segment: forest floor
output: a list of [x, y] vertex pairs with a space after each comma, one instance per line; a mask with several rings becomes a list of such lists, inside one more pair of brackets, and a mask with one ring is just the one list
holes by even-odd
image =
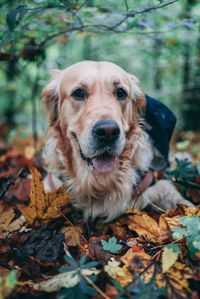
[[24, 140], [15, 139], [8, 147], [4, 142], [0, 140], [0, 299], [4, 298], [21, 299], [42, 298], [99, 299], [118, 298], [122, 299], [131, 298], [143, 299], [148, 298], [190, 298], [195, 299], [199, 298], [200, 288], [200, 166], [200, 136], [191, 132], [187, 133], [178, 133], [174, 139], [170, 158], [172, 166], [165, 174], [157, 174], [157, 179], [164, 175], [175, 180], [179, 189], [196, 206], [192, 209], [179, 204], [176, 209], [156, 212], [150, 207], [144, 211], [132, 209], [127, 210], [125, 214], [111, 223], [104, 224], [99, 221], [92, 224], [82, 222], [81, 213], [70, 204], [71, 194], [62, 186], [54, 192], [45, 193], [42, 181], [47, 174], [42, 165], [39, 151], [35, 152], [31, 137]]

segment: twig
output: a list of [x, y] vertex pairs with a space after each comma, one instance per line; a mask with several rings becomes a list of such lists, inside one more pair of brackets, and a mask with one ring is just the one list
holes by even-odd
[[[69, 224], [73, 227], [75, 227], [73, 223], [59, 210], [57, 208], [56, 210], [60, 211], [59, 212]], [[86, 238], [85, 237], [81, 235], [81, 237], [83, 240], [87, 242]]]
[[111, 299], [111, 297], [107, 296], [93, 281], [88, 277], [85, 275], [80, 271], [81, 274], [84, 279], [98, 292], [103, 298], [107, 299]]
[[171, 1], [170, 1], [161, 5], [153, 6], [154, 7], [145, 8], [144, 10], [138, 11], [132, 11], [127, 13], [123, 19], [113, 26], [112, 27], [113, 29], [119, 26], [123, 23], [129, 18], [131, 17], [135, 17], [136, 15], [149, 12], [163, 7], [167, 6], [176, 2], [180, 0], [173, 0]]
[[129, 10], [129, 8], [127, 0], [124, 0], [124, 2], [126, 9], [127, 13]]
[[11, 176], [8, 176], [8, 180], [10, 180], [8, 184], [7, 183], [5, 187], [2, 186], [1, 188], [2, 188], [1, 192], [1, 196], [0, 198], [4, 197], [3, 196], [7, 191], [11, 185], [12, 185], [22, 172], [23, 170], [23, 168], [21, 168], [15, 175], [10, 177]]
[[159, 210], [160, 210], [160, 211], [165, 213], [167, 211], [159, 207], [153, 203], [149, 201], [148, 201], [150, 205]]
[[[123, 12], [124, 17], [118, 22], [112, 26], [107, 26], [103, 24], [94, 25], [96, 24], [88, 25], [84, 24], [84, 23], [81, 19], [75, 12], [69, 11], [72, 15], [76, 17], [79, 22], [80, 26], [77, 26], [65, 29], [62, 30], [46, 37], [39, 45], [41, 48], [44, 47], [47, 42], [56, 37], [60, 35], [76, 31], [80, 31], [80, 32], [84, 31], [93, 32], [98, 32], [102, 29], [103, 30], [107, 30], [110, 32], [120, 32], [120, 33], [129, 31], [128, 30], [127, 28], [125, 31], [117, 30], [117, 26], [118, 27], [123, 23], [130, 18], [132, 18], [139, 14], [147, 13], [161, 8], [167, 6], [176, 2], [180, 0], [171, 0], [169, 2], [155, 6], [146, 8], [144, 10], [136, 11], [128, 11], [124, 14]], [[126, 9], [128, 9], [128, 5], [126, 4]], [[125, 0], [125, 4], [126, 3], [128, 2]], [[85, 0], [84, 4], [87, 2]], [[151, 33], [155, 33], [155, 30], [154, 32]]]

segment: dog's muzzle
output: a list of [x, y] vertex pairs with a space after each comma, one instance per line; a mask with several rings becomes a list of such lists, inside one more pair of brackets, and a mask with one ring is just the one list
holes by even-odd
[[100, 173], [109, 173], [114, 170], [116, 166], [117, 146], [120, 136], [120, 129], [116, 121], [110, 119], [98, 120], [93, 127], [91, 132], [94, 151], [94, 156], [86, 157], [80, 147], [80, 153], [82, 158], [87, 162], [88, 166], [93, 166], [94, 170]]

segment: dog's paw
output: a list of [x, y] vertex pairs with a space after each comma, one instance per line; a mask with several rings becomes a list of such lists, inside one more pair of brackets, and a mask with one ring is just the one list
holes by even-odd
[[154, 185], [148, 188], [141, 196], [137, 202], [136, 206], [134, 207], [141, 209], [145, 208], [147, 205], [151, 205], [154, 208], [158, 210], [166, 210], [175, 208], [178, 204], [183, 204], [188, 206], [189, 207], [193, 207], [194, 205], [189, 201], [183, 198], [174, 185], [170, 181], [166, 180], [160, 180]]

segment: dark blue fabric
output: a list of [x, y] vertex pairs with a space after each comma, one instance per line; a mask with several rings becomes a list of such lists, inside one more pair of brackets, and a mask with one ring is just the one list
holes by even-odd
[[172, 111], [159, 101], [147, 95], [145, 95], [147, 102], [146, 110], [145, 114], [145, 118], [148, 124], [150, 124], [150, 128], [147, 128], [147, 131], [153, 141], [154, 145], [157, 149], [164, 157], [168, 165], [168, 162], [169, 144], [176, 122], [176, 118]]

